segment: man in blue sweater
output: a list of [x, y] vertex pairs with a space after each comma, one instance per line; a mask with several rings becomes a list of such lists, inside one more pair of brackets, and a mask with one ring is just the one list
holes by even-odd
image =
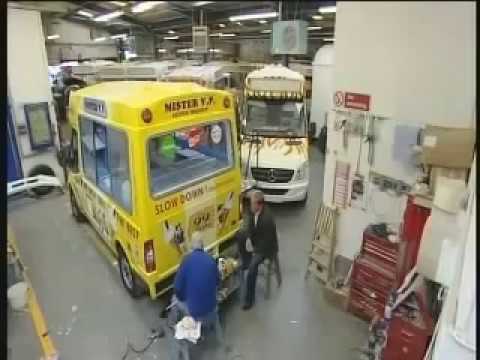
[[213, 257], [203, 250], [203, 242], [201, 234], [195, 231], [192, 235], [192, 252], [184, 258], [176, 275], [174, 286], [175, 295], [178, 302], [177, 306], [185, 315], [189, 315], [204, 325], [208, 326], [213, 325], [215, 330], [218, 341], [223, 342], [223, 336], [219, 321], [217, 307], [217, 290], [220, 283], [220, 276], [217, 265]]

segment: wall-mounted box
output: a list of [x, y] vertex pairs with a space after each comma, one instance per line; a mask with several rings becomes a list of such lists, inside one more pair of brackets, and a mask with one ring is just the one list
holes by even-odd
[[308, 23], [302, 20], [297, 21], [278, 21], [273, 23], [272, 40], [272, 55], [284, 54], [301, 55], [307, 53]]
[[434, 166], [465, 169], [470, 167], [473, 159], [473, 155], [476, 138], [474, 129], [455, 128], [427, 125], [423, 137], [423, 152], [422, 157], [424, 165], [425, 164]]

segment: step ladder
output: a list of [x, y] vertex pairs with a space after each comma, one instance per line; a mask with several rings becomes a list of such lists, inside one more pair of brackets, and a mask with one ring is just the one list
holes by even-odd
[[311, 249], [308, 260], [307, 269], [305, 275], [305, 280], [312, 274], [323, 283], [326, 284], [332, 275], [332, 269], [336, 238], [336, 223], [338, 213], [336, 209], [322, 204], [318, 210], [315, 218]]

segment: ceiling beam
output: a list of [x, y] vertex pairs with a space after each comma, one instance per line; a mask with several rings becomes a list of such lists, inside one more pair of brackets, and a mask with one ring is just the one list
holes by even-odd
[[8, 1], [8, 7], [15, 8], [38, 11], [46, 13], [51, 13], [64, 14], [69, 12], [73, 6], [70, 2], [56, 1]]
[[[77, 8], [75, 12], [81, 9], [90, 10], [94, 11], [97, 13], [103, 14], [117, 10], [111, 10], [101, 6], [102, 2], [91, 1], [81, 2], [81, 7]], [[117, 18], [124, 21], [132, 25], [137, 26], [150, 33], [152, 32], [151, 27], [147, 24], [139, 20], [133, 16], [128, 14], [125, 14]], [[94, 21], [90, 20], [89, 21], [90, 24], [94, 23]], [[79, 3], [73, 2], [77, 4]]]

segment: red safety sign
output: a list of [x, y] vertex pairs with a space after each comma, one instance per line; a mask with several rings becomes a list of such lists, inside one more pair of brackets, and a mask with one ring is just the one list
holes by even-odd
[[342, 91], [336, 91], [334, 95], [334, 103], [336, 107], [338, 107], [343, 106], [344, 100], [344, 96]]
[[355, 93], [345, 92], [344, 107], [347, 108], [356, 109], [358, 110], [369, 111], [370, 107], [370, 95]]

